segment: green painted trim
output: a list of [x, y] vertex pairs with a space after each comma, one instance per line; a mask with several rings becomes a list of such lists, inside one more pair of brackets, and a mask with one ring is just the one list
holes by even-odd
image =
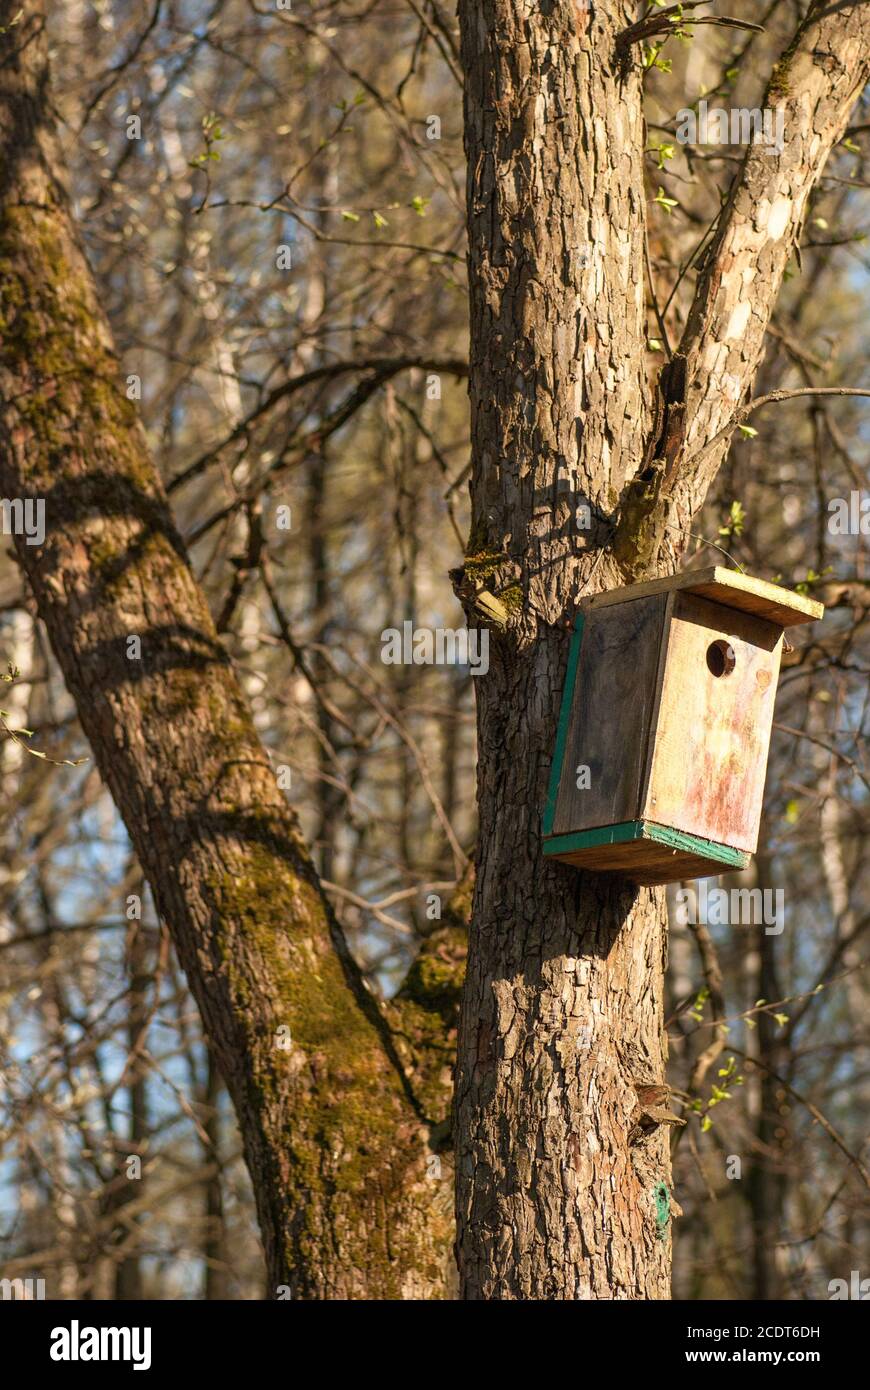
[[658, 1238], [665, 1241], [670, 1215], [670, 1195], [669, 1190], [664, 1182], [659, 1182], [654, 1189], [654, 1195], [656, 1210], [656, 1219]]
[[644, 831], [650, 839], [676, 848], [703, 855], [734, 867], [745, 867], [749, 862], [750, 857], [748, 853], [719, 842], [715, 842], [667, 827], [648, 822], [643, 822]]
[[631, 821], [579, 832], [574, 832], [551, 837], [544, 842], [544, 854], [556, 855], [575, 850], [609, 844], [616, 844], [628, 842], [643, 838], [643, 822]]
[[629, 822], [551, 837], [544, 842], [544, 853], [551, 856], [604, 845], [625, 843], [640, 839], [647, 839], [715, 860], [727, 866], [743, 868], [748, 865], [750, 857], [748, 853], [720, 843], [711, 841], [644, 820]]
[[583, 613], [578, 613], [575, 623], [575, 630], [572, 636], [558, 725], [555, 749], [552, 762], [542, 828], [544, 837], [551, 835], [555, 812], [565, 748], [572, 709], [576, 679], [583, 637], [584, 617]]
[[642, 821], [631, 821], [579, 832], [573, 832], [551, 837], [544, 840], [544, 854], [555, 855], [580, 849], [595, 847], [602, 845], [624, 843], [644, 838]]

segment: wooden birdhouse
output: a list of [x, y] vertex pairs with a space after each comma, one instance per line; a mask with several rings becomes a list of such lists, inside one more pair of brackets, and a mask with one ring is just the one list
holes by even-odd
[[823, 605], [778, 586], [718, 566], [599, 594], [584, 603], [572, 640], [543, 829], [545, 854], [585, 869], [617, 873], [639, 884], [659, 884], [745, 868], [756, 847], [784, 628], [822, 618]]

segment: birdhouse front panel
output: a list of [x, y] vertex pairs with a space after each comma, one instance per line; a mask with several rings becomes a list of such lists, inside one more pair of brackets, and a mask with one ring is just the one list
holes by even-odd
[[757, 846], [769, 745], [783, 637], [783, 629], [767, 621], [696, 596], [677, 593], [669, 623], [664, 675], [658, 712], [652, 736], [649, 776], [641, 816], [693, 835], [752, 853]]
[[655, 884], [745, 867], [756, 848], [784, 627], [822, 617], [822, 606], [803, 596], [718, 566], [605, 593], [588, 600], [578, 618], [569, 658], [543, 827], [544, 853], [579, 867], [622, 875], [638, 883]]

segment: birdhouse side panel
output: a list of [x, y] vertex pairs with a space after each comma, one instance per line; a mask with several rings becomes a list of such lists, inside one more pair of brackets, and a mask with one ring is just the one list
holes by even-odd
[[756, 849], [782, 644], [781, 626], [694, 596], [678, 594], [669, 627], [660, 707], [652, 735], [649, 779], [644, 794], [642, 815], [651, 821], [750, 853]]
[[637, 817], [645, 767], [651, 718], [655, 703], [660, 648], [669, 596], [664, 593], [587, 613], [551, 833], [556, 835], [633, 820]]

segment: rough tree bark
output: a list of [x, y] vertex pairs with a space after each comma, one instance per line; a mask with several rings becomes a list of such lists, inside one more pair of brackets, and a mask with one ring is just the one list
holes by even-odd
[[[520, 0], [459, 0], [465, 97], [471, 326], [472, 528], [465, 565], [453, 576], [472, 623], [491, 622], [495, 638], [489, 676], [477, 682], [480, 828], [477, 880], [456, 1081], [457, 1247], [463, 1293], [468, 1298], [665, 1298], [669, 1292], [670, 1234], [656, 1209], [656, 1188], [671, 1185], [666, 1140], [660, 1129], [638, 1144], [630, 1140], [635, 1083], [663, 1080], [662, 980], [667, 950], [664, 890], [636, 890], [543, 859], [540, 828], [567, 649], [564, 627], [579, 595], [671, 570], [728, 444], [730, 419], [752, 383], [773, 304], [814, 183], [867, 76], [870, 6], [857, 4], [815, 5], [773, 73], [767, 102], [784, 108], [786, 147], [779, 155], [750, 148], [721, 214], [681, 345], [660, 381], [661, 410], [644, 410], [643, 128], [639, 63], [616, 38], [638, 15], [631, 4], [560, 0], [543, 7]], [[579, 502], [592, 507], [594, 528], [578, 533], [572, 519]]]
[[[45, 500], [46, 544], [34, 547], [17, 535], [16, 549], [103, 777], [123, 817], [160, 912], [168, 924], [237, 1114], [255, 1193], [271, 1288], [287, 1284], [296, 1298], [439, 1296], [444, 1293], [451, 1227], [447, 1184], [426, 1180], [430, 1119], [442, 1121], [448, 1097], [436, 1081], [421, 1087], [437, 1110], [430, 1118], [408, 1079], [388, 1026], [359, 975], [317, 881], [294, 814], [280, 791], [172, 519], [134, 407], [126, 398], [103, 312], [70, 219], [49, 119], [44, 16], [31, 8], [13, 25], [17, 4], [0, 0], [0, 488], [4, 497]], [[444, 1003], [419, 981], [412, 998], [392, 1011], [403, 1033], [419, 1044], [414, 1073], [426, 1083], [424, 1040], [430, 1014], [442, 1031]], [[129, 656], [130, 637], [141, 639], [141, 659]], [[289, 1051], [278, 1042], [282, 1026], [291, 1034]]]
[[[868, 72], [868, 5], [815, 6], [774, 73], [769, 100], [786, 108], [786, 148], [780, 156], [749, 151], [721, 216], [680, 351], [662, 384], [661, 430], [643, 399], [643, 147], [640, 70], [616, 37], [635, 17], [633, 5], [560, 0], [544, 8], [516, 0], [461, 0], [471, 268], [473, 525], [465, 564], [455, 579], [472, 621], [496, 620], [490, 674], [479, 682], [479, 873], [457, 1079], [458, 1255], [465, 1297], [666, 1298], [671, 1239], [654, 1191], [671, 1183], [664, 1135], [630, 1143], [633, 1084], [663, 1079], [662, 984], [667, 934], [663, 894], [576, 873], [541, 859], [540, 822], [566, 654], [564, 623], [581, 594], [670, 568], [727, 446], [729, 415], [754, 378], [772, 305], [813, 184]], [[174, 938], [239, 1116], [273, 1284], [287, 1282], [299, 1297], [442, 1293], [446, 1215], [422, 1175], [430, 1121], [443, 1098], [438, 1047], [452, 1027], [461, 954], [451, 922], [434, 938], [388, 1016], [398, 1024], [394, 1036], [362, 986], [320, 890], [294, 818], [280, 794], [179, 539], [129, 401], [58, 180], [45, 113], [46, 76], [39, 14], [0, 34], [0, 486], [6, 496], [46, 498], [49, 530], [44, 547], [16, 545], [89, 740]], [[575, 530], [578, 503], [592, 506], [593, 529]], [[279, 1025], [291, 1027], [292, 1051], [273, 1046]], [[128, 636], [142, 637], [141, 661], [127, 659]], [[18, 5], [0, 0], [0, 26], [8, 26]]]

